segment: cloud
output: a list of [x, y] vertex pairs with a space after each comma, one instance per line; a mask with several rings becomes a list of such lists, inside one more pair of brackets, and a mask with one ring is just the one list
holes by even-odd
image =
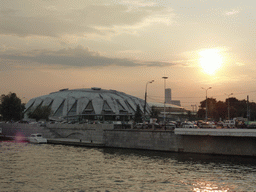
[[[59, 8], [62, 7], [69, 6], [64, 2], [52, 1], [51, 3], [42, 1], [29, 1], [34, 5], [31, 9], [21, 6], [4, 5], [0, 11], [0, 18], [1, 22], [0, 29], [0, 34], [7, 35], [15, 35], [23, 37], [26, 36], [41, 36], [60, 37], [64, 35], [70, 35], [85, 36], [94, 34], [99, 35], [109, 35], [123, 33], [132, 33], [138, 29], [138, 25], [144, 27], [146, 22], [147, 24], [155, 22], [160, 22], [169, 23], [172, 17], [170, 9], [158, 6], [153, 3], [145, 3], [138, 1], [134, 2], [110, 3], [112, 2], [98, 4], [87, 2], [80, 2], [81, 7]], [[74, 5], [78, 2], [70, 1], [70, 5]]]
[[236, 65], [239, 66], [245, 66], [245, 63], [237, 62], [236, 61]]
[[[15, 15], [10, 15], [6, 16], [2, 14], [0, 18], [2, 23], [0, 26], [0, 34], [5, 35], [32, 36], [30, 35], [43, 36], [48, 36], [55, 37], [59, 36], [63, 34], [71, 34], [75, 33], [78, 34], [84, 32], [96, 32], [96, 30], [90, 27], [86, 26], [77, 25], [77, 24], [71, 21], [59, 19], [57, 18], [46, 16], [26, 17]], [[15, 13], [15, 11], [12, 12]]]
[[126, 4], [132, 5], [136, 7], [151, 7], [156, 5], [156, 3], [154, 2], [148, 2], [150, 1], [147, 2], [139, 0], [124, 0], [123, 3]]
[[233, 10], [229, 12], [224, 13], [229, 16], [231, 15], [235, 15], [241, 12], [237, 10]]
[[45, 50], [35, 50], [28, 52], [16, 52], [12, 51], [8, 52], [7, 51], [0, 53], [0, 59], [4, 60], [13, 61], [20, 63], [36, 63], [46, 65], [56, 66], [69, 67], [97, 67], [114, 66], [112, 65], [121, 66], [131, 67], [146, 66], [150, 67], [153, 66], [170, 66], [174, 64], [168, 62], [146, 61], [139, 61], [123, 58], [114, 58], [103, 56], [99, 53], [93, 51], [88, 48], [85, 48], [81, 46], [77, 46], [77, 47], [73, 49], [71, 48], [54, 51], [43, 49]]

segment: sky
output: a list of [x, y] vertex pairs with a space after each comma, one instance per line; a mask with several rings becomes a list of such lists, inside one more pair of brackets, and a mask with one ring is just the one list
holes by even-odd
[[[249, 95], [250, 101], [256, 101], [256, 9], [256, 3], [251, 0], [181, 0], [177, 1], [163, 0], [154, 0], [148, 1], [136, 0], [6, 0], [0, 0], [0, 95], [13, 92], [25, 102], [32, 98], [48, 94], [66, 88], [72, 89], [98, 87], [105, 89], [112, 89], [144, 99], [147, 84], [148, 102], [164, 102], [164, 88], [172, 88], [172, 100], [180, 100], [182, 106], [188, 109], [192, 109], [191, 105], [199, 106], [201, 101], [207, 96], [223, 101], [228, 97], [235, 97], [240, 100], [245, 99]], [[146, 83], [154, 79], [152, 84]], [[169, 78], [164, 80], [164, 76]]]

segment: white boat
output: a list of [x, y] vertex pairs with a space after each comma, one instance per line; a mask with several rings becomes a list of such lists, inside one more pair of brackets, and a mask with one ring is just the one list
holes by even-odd
[[31, 134], [30, 138], [29, 136], [29, 141], [30, 143], [41, 144], [47, 143], [47, 139], [42, 137], [42, 134], [41, 133], [37, 133], [35, 134]]

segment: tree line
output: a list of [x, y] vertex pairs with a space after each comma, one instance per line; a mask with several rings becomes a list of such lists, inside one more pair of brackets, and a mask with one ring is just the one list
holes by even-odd
[[[4, 94], [0, 96], [0, 120], [13, 122], [21, 120], [24, 118], [25, 103], [22, 103], [20, 98], [14, 93], [10, 92], [10, 93], [6, 95]], [[49, 120], [49, 117], [52, 113], [51, 108], [48, 106], [38, 106], [37, 108], [29, 110], [27, 114], [29, 118], [34, 119], [38, 121], [41, 119]], [[134, 118], [135, 122], [142, 122], [143, 120], [142, 115], [143, 113], [138, 105], [136, 109], [135, 116]]]
[[[237, 117], [241, 117], [245, 118], [249, 117], [248, 121], [252, 121], [256, 120], [256, 102], [249, 102], [246, 100], [239, 100], [235, 97], [231, 97], [223, 101], [217, 101], [216, 98], [207, 98], [207, 116], [211, 119], [217, 121], [221, 120], [228, 119], [228, 105], [229, 109], [230, 119]], [[25, 103], [22, 103], [21, 99], [17, 97], [16, 93], [10, 93], [6, 95], [0, 95], [0, 120], [7, 121], [18, 121], [24, 118]], [[28, 113], [28, 117], [37, 121], [41, 119], [45, 119], [47, 120], [52, 112], [50, 107], [44, 106], [38, 106], [37, 108], [32, 110]], [[197, 113], [197, 118], [201, 119], [205, 119], [206, 109], [206, 99], [200, 102], [199, 109]], [[143, 113], [138, 105], [134, 117], [135, 122], [143, 122], [142, 115]], [[160, 112], [153, 107], [151, 109], [150, 117], [157, 118]]]
[[[25, 103], [22, 103], [21, 99], [14, 93], [11, 92], [7, 95], [4, 94], [0, 96], [0, 120], [7, 121], [13, 121], [11, 122], [22, 120], [24, 117]], [[44, 106], [39, 106], [34, 110], [30, 110], [32, 111], [28, 112], [28, 117], [37, 121], [41, 120], [39, 119], [44, 119], [48, 120], [50, 113], [51, 115], [51, 111], [50, 107]]]
[[17, 121], [23, 118], [23, 112], [25, 108], [25, 103], [22, 103], [20, 98], [18, 98], [16, 94], [11, 92], [7, 95], [1, 95], [0, 100], [0, 111], [1, 119], [5, 121]]
[[[234, 97], [229, 97], [231, 98], [228, 98], [224, 101], [217, 101], [216, 98], [207, 98], [207, 114], [208, 118], [212, 119], [217, 121], [221, 119], [221, 120], [228, 119], [228, 107], [229, 109], [230, 119], [237, 117], [247, 118], [248, 115], [249, 121], [253, 121], [256, 120], [256, 103], [247, 101], [248, 100], [238, 100], [238, 99]], [[200, 104], [199, 109], [197, 113], [198, 118], [200, 118], [204, 119], [205, 118], [206, 110], [206, 99], [200, 102]]]

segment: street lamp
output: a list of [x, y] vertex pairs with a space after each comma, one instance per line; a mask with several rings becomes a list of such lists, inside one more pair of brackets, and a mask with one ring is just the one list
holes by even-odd
[[166, 79], [167, 79], [169, 78], [165, 76], [161, 78], [165, 79], [164, 80], [164, 125], [165, 123], [165, 117], [166, 119], [165, 108], [166, 100], [165, 96], [166, 84]]
[[207, 93], [208, 89], [211, 89], [213, 87], [210, 87], [206, 89], [202, 87], [202, 89], [206, 90], [206, 114], [205, 118], [207, 122], [207, 119], [208, 117], [207, 118], [208, 112], [207, 99]]
[[224, 94], [228, 96], [228, 120], [230, 120], [230, 109], [229, 96], [233, 95], [233, 93], [227, 94], [226, 93]]
[[145, 122], [146, 111], [146, 107], [147, 93], [147, 86], [149, 83], [153, 83], [155, 81], [153, 80], [149, 81], [146, 83], [145, 93], [145, 97], [144, 110], [144, 120]]

